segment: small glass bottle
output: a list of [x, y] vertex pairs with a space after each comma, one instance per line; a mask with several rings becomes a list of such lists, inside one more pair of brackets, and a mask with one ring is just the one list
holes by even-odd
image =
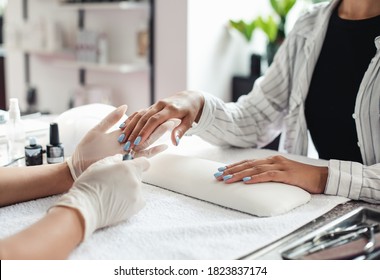
[[35, 137], [30, 137], [29, 140], [29, 145], [25, 146], [25, 160], [26, 166], [30, 166], [41, 165], [43, 164], [43, 153], [42, 146], [37, 144], [37, 141]]
[[[9, 163], [9, 157], [8, 152], [9, 154], [8, 142], [7, 138], [1, 136], [3, 136], [4, 135], [0, 135], [0, 166], [4, 166]], [[6, 133], [7, 128], [6, 127], [6, 121], [5, 116], [1, 111], [0, 114], [0, 130], [2, 133]]]
[[7, 125], [8, 138], [9, 148], [9, 159], [12, 161], [18, 160], [18, 165], [23, 165], [21, 159], [25, 158], [24, 157], [24, 150], [26, 137], [24, 128], [21, 120], [21, 116], [17, 98], [11, 98], [10, 100], [9, 115], [9, 119]]

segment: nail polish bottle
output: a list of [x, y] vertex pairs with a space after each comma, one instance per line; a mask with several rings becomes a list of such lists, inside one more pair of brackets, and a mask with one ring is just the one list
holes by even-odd
[[47, 150], [46, 148], [47, 156], [47, 162], [50, 164], [60, 163], [64, 161], [64, 148], [62, 144], [60, 143], [59, 139], [59, 135], [58, 124], [56, 123], [51, 123], [50, 126], [50, 144], [47, 145]]
[[42, 146], [37, 144], [36, 138], [34, 137], [30, 137], [29, 140], [29, 145], [25, 146], [25, 162], [26, 166], [30, 166], [41, 165], [43, 164], [43, 153]]

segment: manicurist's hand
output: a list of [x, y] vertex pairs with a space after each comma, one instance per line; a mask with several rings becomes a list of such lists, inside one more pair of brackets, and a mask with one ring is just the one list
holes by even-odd
[[126, 121], [122, 129], [124, 137], [120, 143], [125, 143], [125, 149], [135, 149], [135, 146], [142, 145], [160, 125], [171, 119], [179, 119], [180, 123], [173, 129], [171, 137], [173, 145], [178, 145], [179, 141], [188, 129], [192, 126], [193, 122], [198, 122], [201, 115], [204, 103], [204, 98], [199, 92], [189, 91], [184, 91], [159, 101], [148, 108], [132, 114]]
[[264, 182], [279, 182], [297, 186], [313, 194], [319, 194], [324, 192], [328, 175], [328, 168], [310, 165], [291, 160], [288, 159], [282, 156], [274, 156], [263, 159], [253, 160], [246, 160], [220, 168], [214, 175], [217, 179], [226, 183], [233, 183], [239, 181], [243, 181], [247, 184], [252, 184]]
[[120, 121], [120, 120], [125, 114], [128, 106], [124, 105], [116, 109], [108, 115], [98, 124], [87, 133], [77, 146], [72, 156], [66, 160], [70, 169], [71, 175], [75, 181], [90, 165], [99, 160], [112, 155], [124, 153], [122, 147], [116, 140], [120, 133], [118, 129], [112, 132], [107, 133], [108, 130]]
[[142, 172], [149, 167], [149, 163], [146, 158], [142, 157], [134, 160], [122, 161], [122, 155], [120, 154], [103, 159], [92, 165], [75, 181], [73, 187], [57, 201], [53, 207], [67, 207], [75, 209], [83, 216], [85, 228], [84, 231], [84, 240], [97, 229], [115, 224], [129, 218], [143, 208], [145, 204], [141, 191], [141, 180]]

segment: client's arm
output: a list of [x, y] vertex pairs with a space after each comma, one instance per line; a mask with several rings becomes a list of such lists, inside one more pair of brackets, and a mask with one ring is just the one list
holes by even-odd
[[14, 167], [0, 168], [0, 207], [3, 206], [47, 196], [62, 193], [68, 191], [73, 184], [73, 180], [68, 167], [66, 163], [59, 164], [24, 167]]

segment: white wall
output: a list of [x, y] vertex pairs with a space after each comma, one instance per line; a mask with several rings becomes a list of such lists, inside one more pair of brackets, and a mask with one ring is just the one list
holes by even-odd
[[[138, 30], [142, 28], [148, 17], [148, 13], [143, 11], [106, 10], [108, 11], [86, 11], [85, 24], [86, 29], [106, 32], [108, 36], [109, 56], [110, 63], [127, 63], [139, 60], [137, 56], [137, 48], [136, 35]], [[31, 85], [36, 87], [38, 91], [38, 103], [40, 111], [49, 111], [56, 114], [68, 109], [69, 101], [73, 93], [79, 86], [79, 73], [78, 69], [58, 66], [52, 63], [55, 58], [48, 55], [34, 55], [30, 58]], [[149, 71], [143, 71], [130, 74], [122, 74], [115, 72], [107, 72], [88, 70], [86, 77], [86, 84], [106, 86], [112, 90], [112, 105], [118, 106], [125, 103], [129, 105], [129, 113], [150, 106]], [[26, 91], [23, 54], [21, 50], [30, 47], [15, 43], [14, 36], [16, 30], [20, 30], [24, 23], [22, 17], [22, 0], [13, 0], [8, 2], [6, 14], [7, 26], [6, 44], [7, 48], [6, 70], [7, 74], [7, 98], [14, 97], [19, 98], [21, 109], [26, 110]], [[29, 0], [29, 24], [33, 25], [24, 37], [34, 38], [37, 33], [36, 27], [38, 23], [46, 23], [49, 19], [59, 23], [64, 32], [64, 46], [73, 48], [78, 24], [78, 15], [76, 10], [58, 8], [58, 0]], [[11, 41], [15, 44], [7, 44]], [[46, 35], [45, 31], [41, 32]]]
[[187, 30], [188, 22], [188, 0], [156, 0], [155, 23], [155, 87], [156, 101], [174, 93], [183, 90], [187, 88], [188, 60], [188, 34]]
[[228, 23], [230, 19], [238, 20], [240, 19], [251, 20], [260, 14], [269, 12], [269, 1], [257, 0], [189, 0], [188, 41], [188, 86], [192, 89], [200, 89], [211, 93], [228, 102], [231, 98], [231, 84], [233, 75], [249, 75], [250, 54], [254, 52], [258, 53], [262, 52], [264, 41], [261, 34], [255, 34], [253, 42], [249, 43], [235, 30], [229, 28]]
[[[265, 50], [266, 38], [262, 32], [255, 31], [253, 41], [249, 43], [235, 30], [228, 27], [229, 19], [237, 20], [242, 19], [251, 20], [260, 14], [267, 15], [272, 11], [268, 0], [157, 0], [156, 37], [156, 94], [158, 99], [169, 96], [178, 91], [186, 89], [202, 90], [213, 94], [227, 101], [231, 101], [231, 84], [233, 75], [249, 75], [249, 57], [252, 52], [262, 54]], [[291, 28], [299, 14], [305, 6], [305, 1], [299, 0], [291, 12], [287, 27]]]
[[231, 78], [235, 74], [248, 74], [250, 52], [257, 46], [248, 43], [234, 30], [228, 28], [228, 19], [253, 19], [258, 13], [268, 9], [268, 2], [263, 0], [156, 0], [156, 20], [155, 24], [156, 36], [155, 46], [156, 50], [155, 72], [156, 100], [169, 96], [178, 91], [189, 89], [197, 89], [207, 91], [227, 100], [229, 99]]

